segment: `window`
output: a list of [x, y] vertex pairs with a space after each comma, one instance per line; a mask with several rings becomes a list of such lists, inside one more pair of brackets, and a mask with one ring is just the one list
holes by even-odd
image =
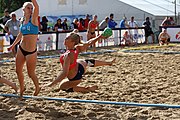
[[67, 4], [67, 0], [58, 0], [58, 4], [61, 5], [66, 5]]
[[79, 5], [82, 5], [87, 4], [87, 0], [79, 0]]

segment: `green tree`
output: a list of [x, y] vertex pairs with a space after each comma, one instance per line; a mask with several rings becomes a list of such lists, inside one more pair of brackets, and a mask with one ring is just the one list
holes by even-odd
[[32, 1], [30, 0], [0, 0], [0, 12], [2, 17], [2, 15], [4, 10], [7, 9], [11, 12], [16, 10], [20, 8], [20, 6], [21, 8], [24, 2]]

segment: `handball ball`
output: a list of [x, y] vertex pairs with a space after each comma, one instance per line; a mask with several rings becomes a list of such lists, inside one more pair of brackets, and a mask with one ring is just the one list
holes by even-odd
[[103, 37], [110, 37], [112, 34], [112, 29], [110, 28], [105, 28], [102, 34]]

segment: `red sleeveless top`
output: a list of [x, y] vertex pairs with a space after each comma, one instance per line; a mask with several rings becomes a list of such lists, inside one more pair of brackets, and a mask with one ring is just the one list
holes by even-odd
[[95, 28], [94, 29], [98, 26], [98, 23], [96, 23], [92, 22], [91, 24], [91, 28]]
[[60, 61], [63, 66], [64, 62], [64, 56], [72, 52], [74, 53], [74, 62], [70, 65], [69, 69], [73, 69], [77, 64], [77, 60], [79, 52], [77, 51], [79, 50], [74, 49], [76, 50], [68, 50], [63, 54], [60, 56]]

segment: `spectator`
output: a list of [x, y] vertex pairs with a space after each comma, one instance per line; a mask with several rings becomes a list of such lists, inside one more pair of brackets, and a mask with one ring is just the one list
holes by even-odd
[[134, 16], [132, 16], [130, 21], [128, 23], [129, 27], [132, 28], [137, 28], [138, 26], [136, 21], [134, 21]]
[[[1, 19], [0, 17], [0, 24], [3, 24], [0, 26], [4, 29], [4, 26], [9, 19], [11, 19], [11, 17], [10, 17], [8, 9], [5, 9], [4, 11], [4, 15]], [[4, 30], [3, 33], [7, 32]]]
[[125, 31], [125, 32], [123, 36], [122, 43], [123, 41], [125, 45], [130, 46], [135, 45], [134, 41], [133, 43], [133, 37], [127, 32], [129, 31]]
[[133, 38], [137, 44], [138, 42], [138, 28], [137, 30], [138, 26], [136, 21], [134, 21], [134, 16], [132, 16], [130, 22], [129, 20], [128, 24], [130, 28], [136, 28], [134, 29], [130, 29], [130, 32], [129, 30], [130, 34], [133, 34]]
[[41, 29], [42, 32], [47, 31], [48, 25], [48, 20], [46, 16], [43, 16], [42, 19], [41, 23], [40, 21]]
[[79, 22], [78, 23], [78, 30], [81, 31], [85, 30], [84, 26], [83, 25], [83, 18], [80, 18]]
[[61, 20], [62, 19], [58, 18], [56, 24], [54, 26], [54, 31], [58, 32], [56, 31], [62, 31], [62, 25]]
[[84, 28], [86, 31], [88, 28], [88, 24], [90, 20], [89, 17], [90, 17], [88, 13], [86, 16], [86, 17], [83, 22]]
[[74, 29], [78, 29], [78, 18], [75, 18], [72, 23], [72, 28]]
[[[10, 40], [10, 45], [12, 45], [16, 38], [19, 32], [20, 22], [20, 21], [16, 19], [16, 15], [13, 11], [13, 13], [11, 13], [11, 19], [10, 19], [6, 22], [4, 30], [7, 32], [10, 37], [9, 36]], [[15, 56], [17, 52], [17, 46], [18, 46], [20, 42], [17, 44], [16, 45], [14, 48], [13, 50], [12, 48], [12, 51], [14, 55]]]
[[159, 38], [159, 44], [160, 46], [165, 44], [166, 43], [168, 45], [170, 41], [170, 37], [169, 34], [168, 34], [166, 29], [164, 29], [159, 35], [158, 40]]
[[65, 18], [62, 24], [63, 31], [64, 30], [68, 30], [67, 19], [68, 18]]
[[128, 28], [129, 26], [127, 22], [127, 18], [126, 17], [122, 17], [124, 18], [120, 21], [120, 26], [119, 24], [120, 28]]
[[151, 34], [153, 44], [154, 42], [154, 34], [152, 30], [150, 20], [149, 22], [149, 17], [146, 17], [146, 21], [143, 22], [143, 27], [145, 27], [145, 41], [146, 45], [148, 42], [148, 38]]
[[105, 18], [99, 25], [99, 29], [105, 29], [108, 25], [108, 23], [109, 17], [105, 17]]
[[170, 21], [169, 21], [168, 17], [165, 17], [165, 18], [161, 24], [161, 26], [167, 26], [171, 25]]
[[113, 20], [114, 14], [111, 13], [110, 16], [110, 18], [108, 22], [108, 27], [112, 29], [116, 27], [115, 26], [118, 24]]
[[[99, 22], [97, 20], [97, 15], [94, 15], [93, 18], [94, 19], [90, 21], [88, 25], [87, 34], [87, 40], [89, 40], [96, 37], [96, 34], [95, 31], [97, 27], [98, 36], [99, 34]], [[96, 47], [94, 43], [93, 45], [93, 51], [95, 51], [95, 47]]]
[[169, 21], [171, 26], [172, 26], [176, 25], [174, 20], [173, 17], [169, 17]]

